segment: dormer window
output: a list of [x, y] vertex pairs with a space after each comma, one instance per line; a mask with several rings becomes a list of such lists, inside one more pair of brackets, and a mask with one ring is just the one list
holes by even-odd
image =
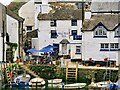
[[94, 36], [97, 37], [102, 37], [100, 36], [105, 37], [107, 36], [107, 33], [103, 26], [98, 26], [95, 30]]
[[115, 31], [115, 37], [120, 37], [120, 28], [118, 27]]

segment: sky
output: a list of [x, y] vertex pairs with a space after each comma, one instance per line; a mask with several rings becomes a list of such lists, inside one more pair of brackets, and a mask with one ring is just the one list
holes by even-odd
[[4, 4], [2, 5], [7, 5], [12, 1], [14, 0], [0, 0], [0, 3]]

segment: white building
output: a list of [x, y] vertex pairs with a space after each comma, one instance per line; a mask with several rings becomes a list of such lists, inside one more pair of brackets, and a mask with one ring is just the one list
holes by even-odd
[[[77, 10], [63, 11], [59, 11], [59, 13], [55, 13], [51, 12], [50, 13], [48, 12], [52, 9], [49, 6], [48, 2], [43, 0], [41, 4], [41, 2], [30, 0], [32, 1], [30, 1], [22, 6], [19, 11], [19, 15], [25, 18], [24, 27], [27, 32], [30, 32], [34, 30], [38, 30], [38, 38], [32, 38], [32, 47], [35, 47], [35, 49], [39, 49], [39, 50], [45, 46], [49, 45], [50, 44], [55, 45], [57, 46], [59, 51], [59, 55], [70, 55], [71, 57], [71, 59], [80, 59], [81, 61], [81, 43], [82, 35], [81, 37], [82, 19], [82, 14], [81, 10]], [[31, 10], [28, 9], [32, 8], [31, 9]], [[52, 18], [51, 16], [52, 14]]]
[[[0, 52], [0, 61], [7, 61], [5, 60], [9, 57], [6, 57], [7, 53], [8, 46], [7, 43], [16, 43], [18, 46], [15, 52], [14, 51], [15, 55], [15, 58], [21, 56], [20, 55], [20, 51], [21, 53], [20, 46], [20, 42], [19, 44], [20, 38], [20, 34], [23, 34], [21, 33], [22, 31], [22, 27], [23, 19], [15, 14], [14, 14], [4, 6], [5, 5], [0, 4], [0, 13], [1, 11], [0, 15], [1, 13], [0, 21], [1, 25], [0, 23], [1, 26], [0, 31], [1, 35], [0, 33], [1, 37], [0, 35], [0, 49], [1, 47]], [[15, 60], [17, 59], [13, 59]]]
[[83, 40], [82, 47], [82, 59], [85, 60], [103, 61], [108, 60], [116, 62], [116, 65], [118, 65], [118, 54], [120, 47], [119, 40], [120, 32], [119, 27], [120, 25], [118, 11], [118, 0], [114, 2], [113, 2], [114, 0], [106, 2], [108, 1], [106, 1], [100, 2], [96, 0], [92, 0], [95, 2], [92, 2], [91, 9], [92, 14], [90, 19], [86, 19], [84, 22], [83, 26], [82, 35]]
[[81, 59], [81, 41], [82, 37], [81, 34], [82, 22], [81, 18], [82, 18], [81, 14], [82, 16], [81, 10], [69, 10], [64, 12], [60, 10], [54, 13], [42, 14], [40, 13], [38, 16], [39, 21], [38, 38], [34, 38], [32, 39], [33, 41], [32, 46], [38, 49], [40, 49], [50, 44], [57, 46], [59, 51], [59, 55], [70, 55], [71, 57], [71, 59]]

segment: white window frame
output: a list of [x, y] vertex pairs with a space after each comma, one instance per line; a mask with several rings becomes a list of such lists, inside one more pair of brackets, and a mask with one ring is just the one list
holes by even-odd
[[104, 26], [98, 26], [98, 28], [96, 28], [94, 35], [95, 36], [107, 36], [107, 31], [102, 27]]
[[81, 53], [81, 46], [76, 46], [76, 53], [79, 54]]
[[120, 25], [115, 31], [115, 36], [120, 36]]
[[119, 43], [110, 43], [110, 49], [118, 49], [119, 47]]
[[109, 43], [101, 43], [100, 45], [100, 49], [109, 49]]

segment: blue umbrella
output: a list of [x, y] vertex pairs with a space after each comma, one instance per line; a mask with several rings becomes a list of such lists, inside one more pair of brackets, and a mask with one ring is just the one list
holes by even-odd
[[58, 47], [51, 45], [49, 45], [43, 48], [52, 48], [53, 49]]
[[38, 51], [42, 52], [54, 52], [54, 50], [50, 48], [42, 48], [42, 49]]
[[25, 52], [40, 52], [40, 51], [33, 48], [30, 49]]

